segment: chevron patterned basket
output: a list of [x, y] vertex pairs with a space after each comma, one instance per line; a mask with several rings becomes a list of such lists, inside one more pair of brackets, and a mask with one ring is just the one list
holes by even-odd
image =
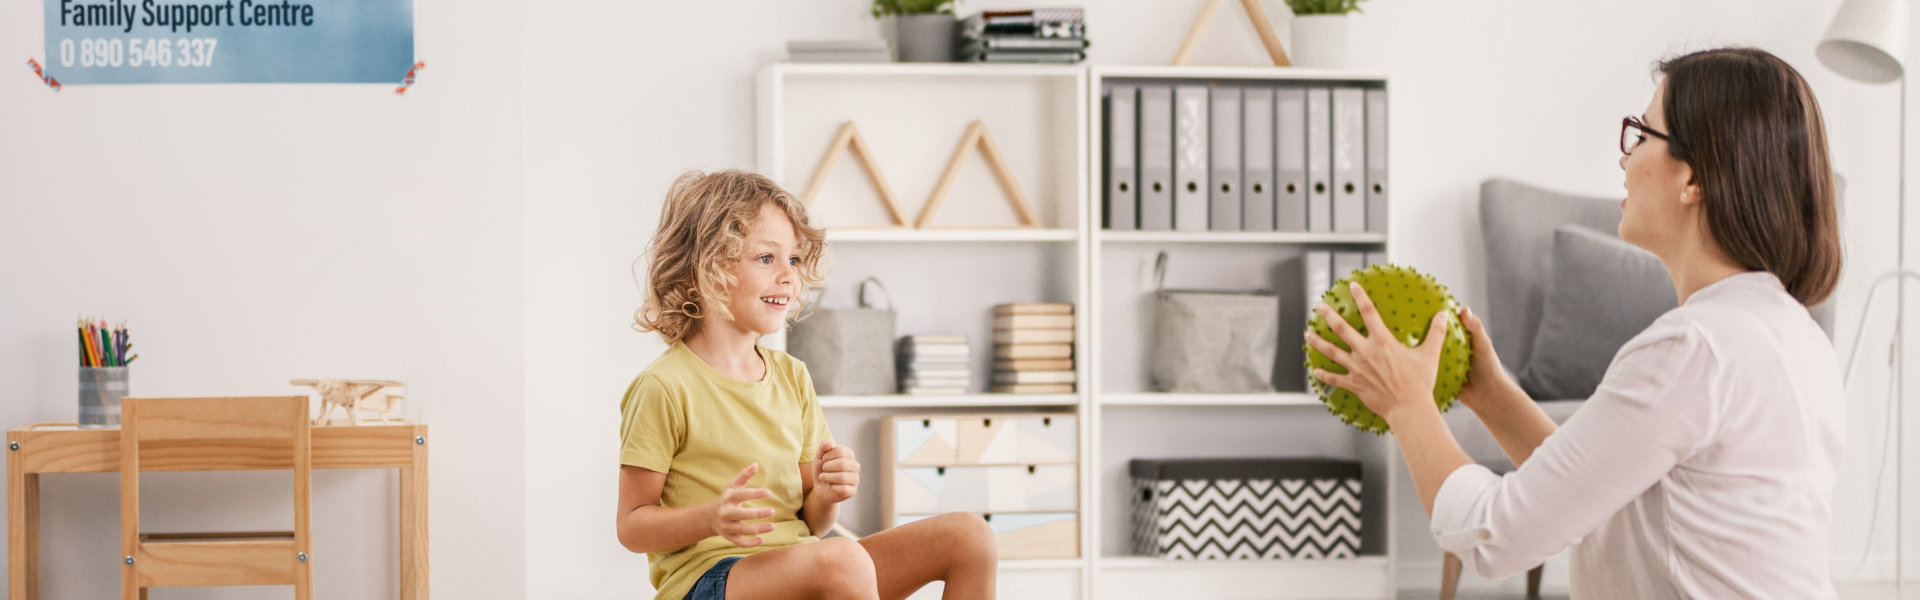
[[1135, 553], [1166, 559], [1253, 559], [1352, 558], [1358, 555], [1361, 543], [1362, 467], [1358, 462], [1332, 459], [1208, 459], [1158, 460], [1134, 459], [1129, 466], [1133, 481], [1133, 544]]

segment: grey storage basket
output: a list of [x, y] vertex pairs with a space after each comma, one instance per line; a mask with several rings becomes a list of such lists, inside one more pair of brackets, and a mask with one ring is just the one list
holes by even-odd
[[1150, 383], [1156, 391], [1182, 393], [1260, 393], [1274, 391], [1271, 383], [1278, 340], [1279, 296], [1262, 291], [1164, 290], [1167, 254], [1163, 252], [1156, 257], [1153, 327], [1149, 364]]
[[[858, 294], [859, 308], [836, 309], [820, 308], [817, 303], [790, 327], [788, 334], [788, 354], [806, 363], [817, 395], [865, 395], [890, 394], [896, 392], [894, 342], [896, 314], [892, 307], [890, 295], [876, 278], [868, 278], [861, 283]], [[874, 308], [869, 302], [866, 291], [869, 283], [887, 296], [887, 309]]]

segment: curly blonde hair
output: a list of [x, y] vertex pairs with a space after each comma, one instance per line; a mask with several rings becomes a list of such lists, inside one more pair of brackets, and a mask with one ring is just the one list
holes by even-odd
[[642, 306], [635, 312], [635, 330], [658, 333], [668, 345], [681, 342], [697, 330], [702, 319], [715, 316], [732, 320], [727, 302], [738, 282], [728, 268], [742, 258], [747, 233], [753, 228], [762, 206], [769, 202], [783, 210], [795, 229], [800, 260], [795, 273], [797, 288], [789, 318], [798, 315], [805, 306], [805, 291], [827, 277], [825, 230], [810, 225], [805, 208], [793, 195], [765, 176], [741, 170], [727, 170], [710, 173], [690, 171], [675, 179], [666, 196], [658, 229], [650, 244], [648, 280]]

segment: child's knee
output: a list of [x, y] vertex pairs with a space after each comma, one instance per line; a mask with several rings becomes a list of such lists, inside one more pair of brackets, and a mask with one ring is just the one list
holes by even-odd
[[817, 542], [812, 573], [822, 597], [841, 598], [864, 598], [875, 591], [877, 583], [872, 559], [860, 544], [845, 538], [831, 538]]
[[953, 548], [978, 557], [983, 557], [989, 560], [997, 560], [997, 544], [990, 524], [980, 516], [972, 513], [953, 513], [942, 516], [949, 541]]

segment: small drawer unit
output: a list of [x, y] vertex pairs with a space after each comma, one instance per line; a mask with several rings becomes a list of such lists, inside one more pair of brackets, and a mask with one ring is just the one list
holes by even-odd
[[1077, 415], [1070, 413], [1022, 413], [1014, 414], [928, 415], [893, 415], [881, 423], [884, 472], [881, 519], [890, 528], [947, 512], [975, 513], [984, 517], [994, 530], [1002, 559], [1041, 558], [1071, 558], [1079, 556], [1080, 519]]
[[1362, 465], [1355, 461], [1318, 458], [1243, 458], [1227, 459], [1131, 460], [1130, 471], [1133, 483], [1133, 544], [1135, 553], [1166, 559], [1252, 559], [1353, 558], [1360, 552], [1362, 519]]

